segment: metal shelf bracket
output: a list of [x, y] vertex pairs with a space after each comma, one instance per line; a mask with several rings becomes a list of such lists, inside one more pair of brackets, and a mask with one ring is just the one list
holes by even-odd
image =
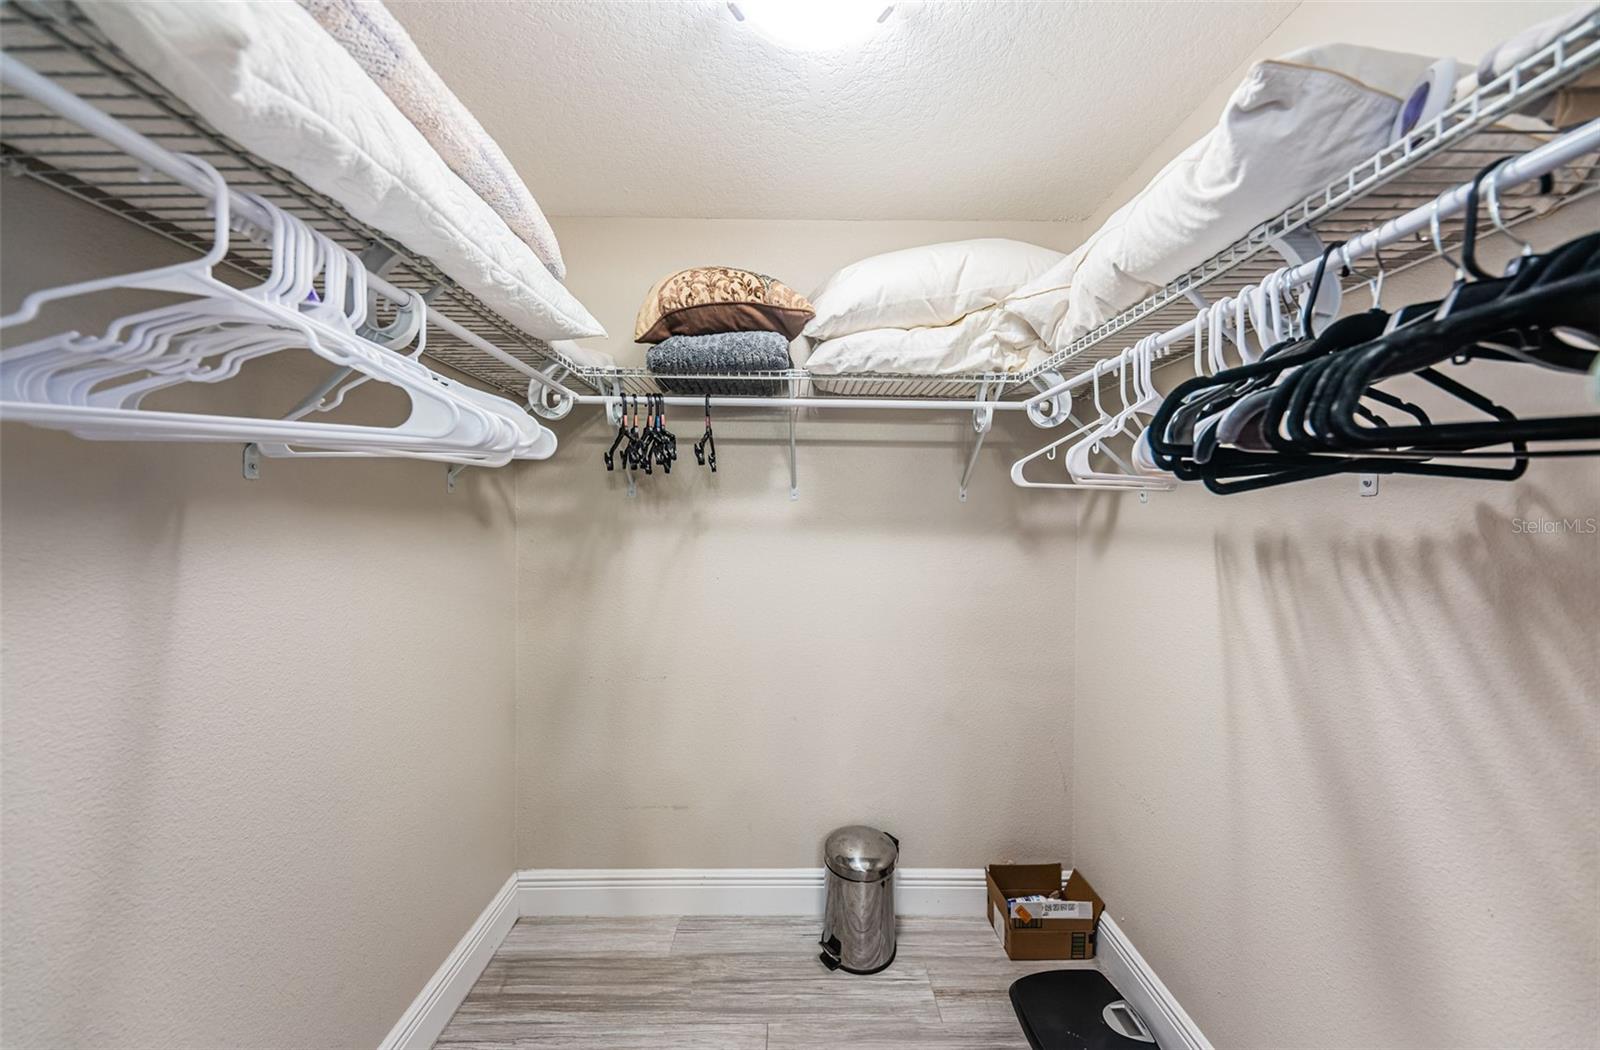
[[973, 410], [974, 443], [961, 476], [958, 488], [958, 500], [963, 503], [967, 502], [969, 482], [974, 470], [985, 439], [992, 428], [994, 410], [988, 396], [989, 384], [985, 381], [980, 387], [976, 399], [979, 407]]
[[[788, 451], [789, 461], [790, 489], [789, 500], [798, 501], [799, 497], [797, 475], [796, 448], [796, 427], [798, 412], [798, 408], [791, 407], [788, 412], [789, 420]], [[791, 398], [799, 397], [799, 381], [791, 378], [789, 382], [789, 394]]]

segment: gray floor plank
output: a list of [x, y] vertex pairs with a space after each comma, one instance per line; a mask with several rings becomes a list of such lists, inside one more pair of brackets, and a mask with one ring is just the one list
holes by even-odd
[[1002, 945], [987, 922], [983, 918], [965, 919], [934, 919], [910, 917], [900, 919], [896, 930], [899, 951], [915, 961], [943, 961], [953, 959], [968, 959], [1009, 963]]
[[491, 1040], [506, 1038], [506, 1025], [560, 1021], [648, 1024], [706, 1021], [690, 1004], [690, 973], [683, 961], [665, 956], [503, 956], [494, 956], [479, 983], [493, 990], [482, 991], [476, 986], [458, 1010], [450, 1027], [470, 1029], [470, 1037]]
[[[814, 953], [821, 932], [820, 921], [814, 918], [770, 917], [687, 916], [679, 919], [671, 947], [672, 953], [702, 955], [755, 954], [806, 951]], [[981, 918], [961, 919], [901, 917], [897, 924], [898, 957], [919, 961], [926, 959], [971, 958], [1007, 962], [1004, 950], [987, 922]]]
[[670, 950], [679, 919], [672, 917], [577, 918], [560, 917], [556, 918], [524, 918], [515, 924], [496, 954], [505, 957], [532, 955], [563, 956], [579, 955], [592, 957], [614, 954], [643, 955], [664, 955]]
[[482, 992], [475, 988], [458, 1011], [452, 1025], [475, 1033], [470, 1038], [501, 1039], [504, 1024], [583, 1020], [641, 1024], [720, 1023], [788, 1018], [804, 1019], [898, 1017], [936, 1021], [940, 1017], [926, 969], [909, 965], [892, 967], [882, 974], [860, 977], [827, 972], [811, 955], [774, 956], [752, 955], [736, 956], [495, 958], [484, 976], [494, 990]]
[[442, 1034], [439, 1045], [450, 1050], [531, 1050], [558, 1045], [580, 1050], [633, 1050], [637, 1047], [753, 1050], [848, 1046], [877, 1050], [963, 1050], [1024, 1047], [1007, 995], [1010, 982], [1027, 973], [1094, 963], [1010, 962], [983, 919], [901, 919], [896, 962], [886, 972], [866, 977], [827, 972], [817, 961], [817, 920], [792, 918], [687, 917], [658, 919], [525, 920], [517, 924]]
[[961, 989], [934, 993], [942, 1023], [963, 1025], [1000, 1023], [1016, 1017], [1007, 990], [981, 989]]
[[679, 919], [671, 947], [672, 953], [683, 955], [727, 955], [809, 953], [815, 956], [821, 928], [819, 920], [785, 917], [686, 916]]
[[1009, 987], [1017, 978], [1041, 971], [1076, 968], [1095, 968], [1093, 962], [1051, 961], [1015, 962], [1006, 958], [1002, 952], [997, 959], [978, 959], [955, 956], [928, 960], [925, 964], [942, 1020], [947, 1023], [1003, 1022], [1014, 1019], [1014, 1011], [1009, 998]]
[[695, 1006], [710, 1018], [741, 1019], [903, 1018], [910, 1020], [939, 1021], [939, 1014], [926, 969], [911, 965], [895, 965], [878, 974], [862, 976], [827, 971], [810, 951], [804, 954], [778, 955], [709, 956], [696, 958], [691, 996]]
[[764, 1024], [617, 1026], [613, 1025], [553, 1023], [520, 1025], [514, 1035], [503, 1039], [448, 1042], [449, 1030], [437, 1045], [448, 1050], [766, 1050], [768, 1027]]
[[1029, 1044], [1015, 1020], [1002, 1024], [943, 1024], [851, 1021], [837, 1024], [819, 1024], [807, 1022], [776, 1022], [769, 1026], [767, 1050], [835, 1050], [844, 1046], [854, 1050], [1027, 1050]]

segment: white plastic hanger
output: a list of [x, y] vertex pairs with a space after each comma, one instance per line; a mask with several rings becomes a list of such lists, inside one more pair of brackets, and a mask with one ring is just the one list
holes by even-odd
[[[1066, 452], [1065, 461], [1068, 472], [1079, 486], [1121, 489], [1169, 489], [1170, 482], [1142, 476], [1105, 446], [1106, 440], [1127, 433], [1128, 422], [1141, 410], [1152, 410], [1161, 402], [1152, 385], [1147, 391], [1139, 388], [1139, 397], [1129, 400], [1125, 381], [1136, 366], [1135, 362], [1148, 356], [1154, 349], [1154, 337], [1148, 337], [1114, 359], [1118, 374], [1118, 392], [1123, 406], [1114, 416], [1110, 416], [1094, 431], [1080, 438]], [[1125, 471], [1121, 475], [1094, 470], [1089, 462], [1092, 452], [1103, 452]], [[1105, 415], [1099, 400], [1098, 382], [1092, 384], [1096, 407]]]
[[[229, 224], [226, 185], [205, 162], [186, 158], [212, 184], [214, 205], [213, 246], [201, 258], [178, 265], [41, 290], [25, 298], [19, 310], [0, 319], [0, 328], [34, 319], [47, 302], [118, 288], [160, 289], [195, 296], [194, 300], [118, 319], [98, 338], [62, 332], [0, 354], [0, 410], [9, 418], [68, 430], [93, 439], [200, 440], [270, 443], [287, 449], [296, 444], [344, 454], [399, 455], [477, 463], [503, 463], [513, 457], [542, 458], [554, 452], [554, 435], [516, 404], [443, 378], [416, 360], [371, 342], [356, 333], [366, 311], [365, 269], [351, 254], [266, 201], [256, 200], [272, 218], [272, 263], [267, 280], [253, 289], [237, 290], [217, 280], [210, 270], [227, 252]], [[403, 388], [411, 398], [412, 412], [398, 428], [142, 410], [138, 403], [151, 391], [185, 382], [214, 382], [231, 377], [246, 360], [293, 347], [307, 349], [361, 375], [339, 395], [374, 377]], [[320, 276], [323, 295], [309, 294]]]

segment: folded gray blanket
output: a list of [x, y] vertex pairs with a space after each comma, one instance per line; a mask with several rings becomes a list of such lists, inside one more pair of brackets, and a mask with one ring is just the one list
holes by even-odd
[[[769, 331], [742, 331], [688, 336], [672, 336], [650, 347], [646, 357], [647, 368], [660, 376], [683, 375], [707, 375], [788, 370], [791, 366], [788, 350], [789, 339], [781, 333]], [[781, 381], [752, 381], [672, 380], [662, 379], [659, 385], [668, 392], [691, 394], [776, 394], [783, 385]]]

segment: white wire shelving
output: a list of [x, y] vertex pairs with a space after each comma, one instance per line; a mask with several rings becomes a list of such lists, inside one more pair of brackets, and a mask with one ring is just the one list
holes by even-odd
[[[570, 368], [570, 377], [606, 394], [650, 394], [692, 389], [727, 395], [741, 388], [812, 392], [813, 399], [844, 398], [1006, 401], [1037, 398], [1037, 390], [1115, 354], [1142, 337], [1165, 332], [1192, 319], [1199, 303], [1233, 296], [1285, 265], [1282, 244], [1343, 241], [1384, 225], [1467, 180], [1493, 159], [1528, 150], [1541, 136], [1499, 125], [1600, 64], [1600, 15], [1593, 15], [1350, 171], [1345, 176], [1261, 224], [1218, 253], [1046, 359], [1014, 373], [971, 373], [937, 376], [885, 373], [813, 374], [804, 369], [664, 378], [643, 368]], [[1600, 186], [1594, 157], [1581, 157], [1567, 164], [1554, 178], [1559, 194], [1541, 194], [1537, 185], [1508, 190], [1502, 202], [1504, 226], [1511, 227], [1591, 196]], [[1382, 268], [1392, 275], [1435, 258], [1439, 252], [1430, 233], [1385, 245]], [[1460, 243], [1463, 220], [1458, 213], [1444, 221], [1439, 232], [1447, 249]]]
[[[1258, 283], [1286, 261], [1276, 246], [1308, 232], [1322, 243], [1344, 242], [1389, 223], [1470, 179], [1492, 160], [1527, 150], [1551, 135], [1517, 130], [1500, 124], [1600, 65], [1600, 14], [1594, 14], [1550, 43], [1348, 172], [1346, 176], [1260, 225], [1228, 247], [1018, 377], [1023, 379], [1110, 357], [1145, 336], [1160, 334], [1193, 319], [1198, 300], [1215, 301]], [[1584, 154], [1552, 172], [1559, 194], [1543, 194], [1536, 183], [1506, 194], [1502, 201], [1504, 226], [1511, 227], [1591, 196], [1600, 185], [1595, 156]], [[1381, 268], [1391, 275], [1430, 261], [1440, 255], [1431, 230], [1386, 244]], [[1441, 225], [1440, 236], [1447, 250], [1460, 244], [1464, 219], [1458, 212]]]
[[[385, 288], [426, 294], [443, 331], [428, 342], [427, 356], [513, 396], [528, 395], [534, 411], [549, 418], [564, 415], [575, 405], [603, 405], [616, 412], [618, 395], [666, 394], [670, 404], [695, 405], [708, 392], [719, 407], [791, 409], [814, 408], [906, 409], [972, 412], [981, 435], [994, 412], [1027, 409], [1039, 425], [1057, 425], [1039, 391], [1082, 383], [1085, 370], [1145, 336], [1170, 331], [1192, 320], [1198, 303], [1235, 294], [1284, 266], [1277, 245], [1310, 234], [1328, 243], [1382, 227], [1465, 181], [1491, 159], [1528, 149], [1529, 137], [1499, 130], [1496, 125], [1600, 64], [1600, 16], [1592, 16], [1336, 182], [1260, 225], [1232, 245], [1054, 355], [1020, 372], [932, 376], [879, 373], [815, 375], [803, 368], [733, 374], [662, 376], [641, 368], [581, 367], [502, 318], [423, 258], [350, 216], [339, 205], [229, 141], [129, 60], [68, 1], [0, 0], [0, 42], [6, 51], [127, 130], [127, 141], [141, 140], [146, 153], [193, 153], [215, 166], [233, 189], [262, 195], [363, 257]], [[0, 96], [0, 164], [14, 174], [30, 177], [188, 247], [199, 247], [207, 234], [207, 202], [123, 143], [112, 144], [24, 94], [9, 90]], [[1536, 185], [1507, 190], [1500, 203], [1508, 227], [1592, 195], [1600, 183], [1592, 154], [1569, 161], [1557, 174], [1560, 195], [1540, 195]], [[1386, 242], [1381, 265], [1391, 274], [1435, 257], [1438, 247], [1426, 232]], [[268, 252], [241, 237], [227, 262], [245, 274], [259, 278]], [[1439, 230], [1447, 247], [1460, 241], [1460, 209], [1445, 217]]]
[[[73, 4], [62, 0], [0, 0], [0, 50], [59, 90], [54, 106], [8, 86], [0, 98], [0, 170], [31, 178], [202, 254], [210, 243], [210, 201], [181, 174], [189, 169], [173, 160], [176, 153], [197, 156], [219, 171], [233, 192], [259, 195], [360, 256], [375, 276], [381, 306], [391, 311], [412, 291], [426, 296], [435, 330], [427, 345], [427, 356], [520, 401], [526, 396], [530, 378], [559, 360], [546, 343], [523, 332], [459, 286], [425, 258], [350, 216], [339, 204], [308, 187], [287, 170], [266, 163], [223, 136], [126, 57]], [[263, 279], [271, 253], [267, 244], [236, 237], [225, 265], [249, 278]], [[254, 206], [240, 197], [234, 209], [248, 217]], [[73, 110], [73, 120], [63, 120], [63, 107]]]

